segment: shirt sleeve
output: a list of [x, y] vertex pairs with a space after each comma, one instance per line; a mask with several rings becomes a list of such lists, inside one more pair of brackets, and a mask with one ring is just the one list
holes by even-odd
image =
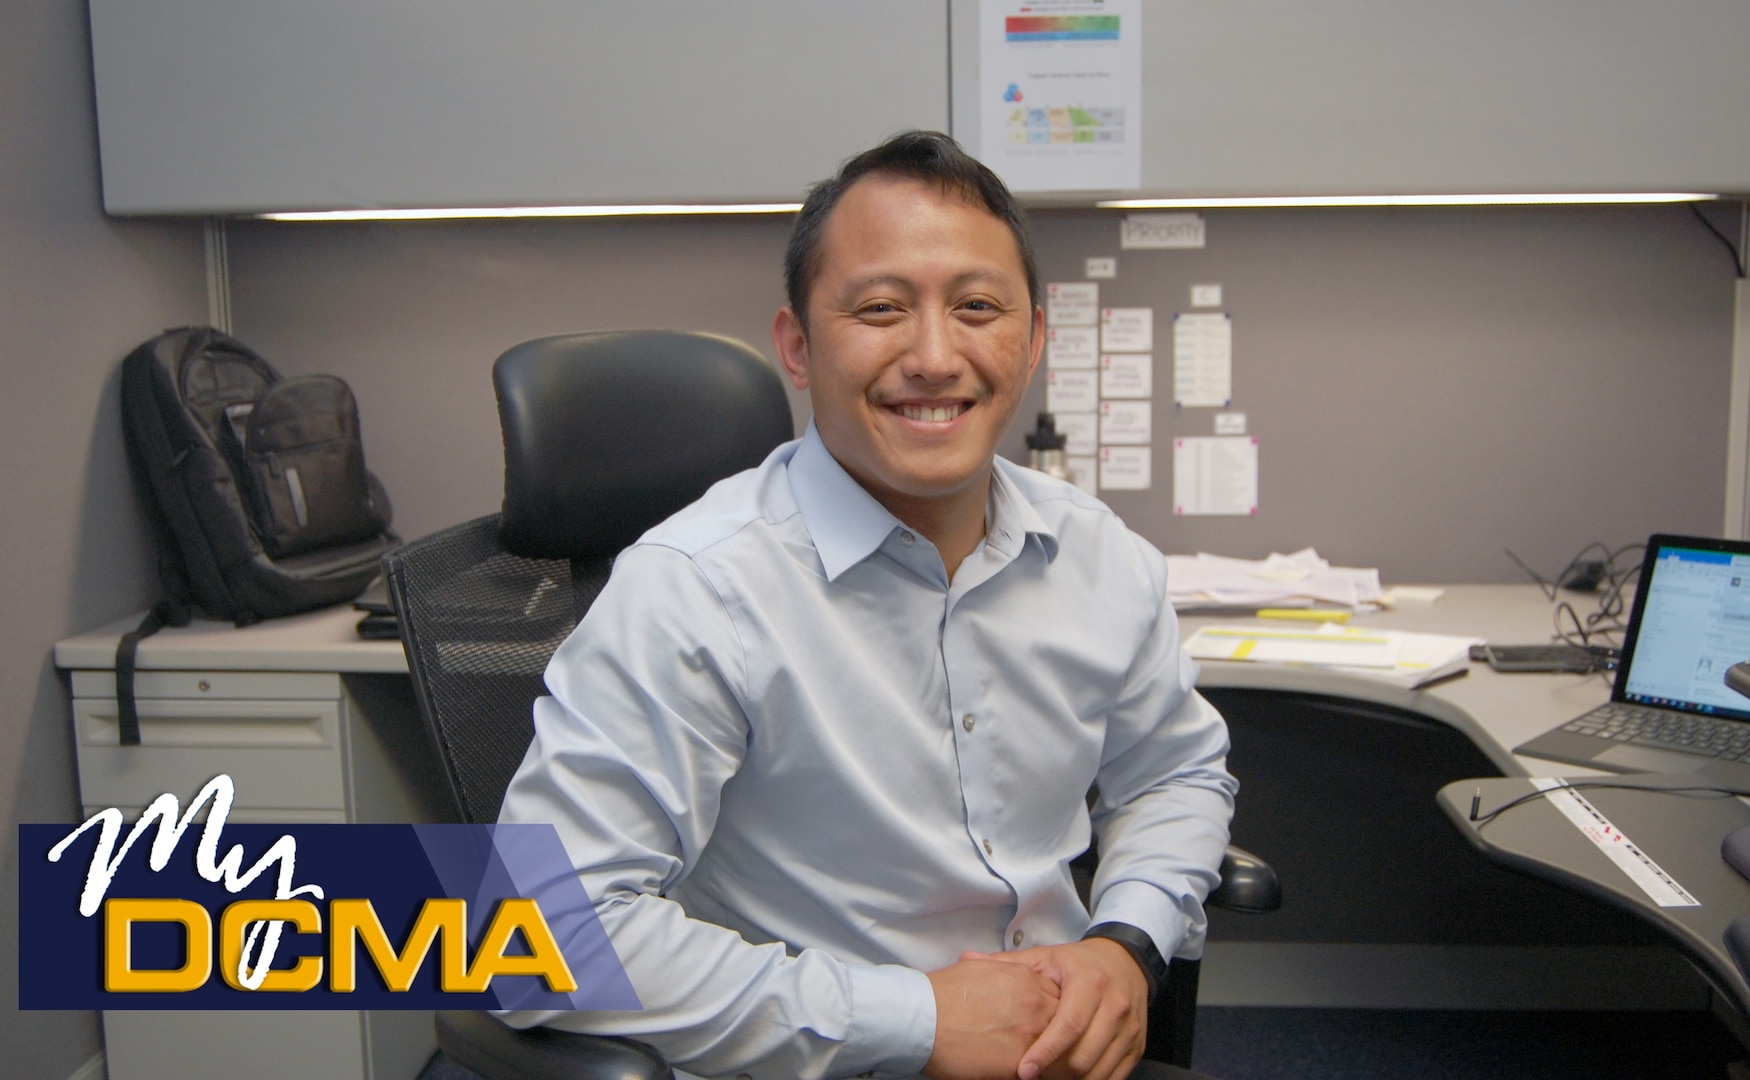
[[745, 658], [736, 629], [719, 595], [691, 558], [670, 548], [643, 543], [621, 554], [607, 587], [546, 669], [549, 696], [535, 703], [535, 737], [505, 799], [501, 822], [552, 822], [643, 1006], [641, 1011], [558, 1012], [524, 1011], [502, 1014], [509, 1023], [636, 1038], [651, 1045], [678, 1067], [709, 1076], [802, 1077], [916, 1074], [934, 1045], [934, 993], [923, 973], [903, 967], [845, 963], [816, 948], [790, 955], [782, 943], [752, 944], [730, 929], [693, 918], [663, 894], [692, 868], [715, 828], [723, 786], [741, 765], [749, 732], [744, 708]]
[[1092, 922], [1124, 922], [1146, 931], [1164, 956], [1200, 957], [1207, 928], [1202, 902], [1219, 881], [1218, 871], [1228, 840], [1237, 782], [1226, 770], [1227, 728], [1218, 711], [1193, 689], [1199, 669], [1182, 648], [1178, 623], [1167, 596], [1164, 558], [1150, 544], [1133, 536], [1154, 616], [1109, 719], [1098, 779], [1099, 798], [1092, 811], [1100, 855], [1092, 892]]

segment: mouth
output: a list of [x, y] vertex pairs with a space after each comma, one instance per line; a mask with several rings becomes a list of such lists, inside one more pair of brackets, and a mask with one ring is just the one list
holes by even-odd
[[934, 404], [916, 403], [904, 403], [887, 406], [890, 410], [895, 412], [907, 420], [918, 422], [941, 423], [951, 422], [971, 409], [972, 401], [955, 401]]

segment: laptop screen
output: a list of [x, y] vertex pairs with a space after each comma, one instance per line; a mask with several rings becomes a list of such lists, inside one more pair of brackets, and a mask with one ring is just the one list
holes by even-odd
[[1729, 666], [1750, 658], [1750, 545], [1733, 542], [1693, 540], [1677, 537], [1653, 537], [1644, 563], [1625, 649], [1625, 667], [1616, 686], [1619, 700], [1750, 720], [1750, 701], [1727, 687], [1722, 681]]

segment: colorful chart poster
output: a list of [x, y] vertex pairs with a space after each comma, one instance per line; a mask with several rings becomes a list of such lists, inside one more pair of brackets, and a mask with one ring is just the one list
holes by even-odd
[[1141, 0], [980, 0], [980, 142], [983, 158], [1015, 191], [1100, 190], [1134, 189], [1141, 186]]

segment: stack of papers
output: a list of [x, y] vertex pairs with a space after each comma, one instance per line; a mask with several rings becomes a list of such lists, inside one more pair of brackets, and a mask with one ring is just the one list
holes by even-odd
[[1484, 642], [1482, 638], [1367, 629], [1327, 623], [1314, 630], [1264, 628], [1255, 626], [1219, 626], [1202, 628], [1186, 642], [1186, 649], [1194, 659], [1299, 664], [1363, 674], [1412, 689], [1467, 670], [1470, 646]]
[[1310, 547], [1289, 555], [1273, 554], [1263, 560], [1245, 560], [1200, 553], [1195, 556], [1167, 556], [1169, 595], [1176, 610], [1203, 607], [1281, 607], [1304, 606], [1317, 602], [1370, 611], [1383, 594], [1377, 569], [1333, 567]]

